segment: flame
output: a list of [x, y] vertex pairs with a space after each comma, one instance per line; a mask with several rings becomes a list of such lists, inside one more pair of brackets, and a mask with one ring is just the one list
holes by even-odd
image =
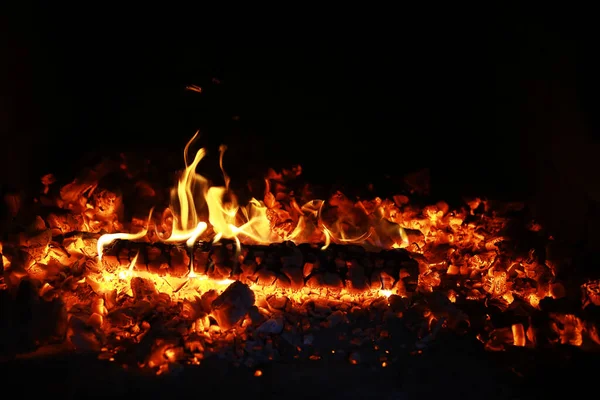
[[141, 231], [137, 233], [132, 234], [128, 233], [123, 233], [105, 234], [100, 237], [97, 242], [97, 248], [98, 260], [101, 261], [103, 254], [105, 248], [117, 240], [138, 240], [143, 238], [147, 235], [149, 226], [153, 211], [151, 208], [148, 219], [148, 223], [146, 227]]
[[[295, 225], [290, 213], [279, 206], [270, 191], [270, 181], [266, 179], [265, 200], [253, 198], [245, 205], [240, 205], [236, 196], [229, 188], [231, 179], [225, 171], [223, 160], [227, 147], [223, 144], [219, 149], [219, 164], [224, 180], [224, 186], [210, 186], [207, 179], [196, 171], [206, 152], [204, 148], [197, 150], [192, 161], [189, 162], [190, 148], [199, 136], [198, 130], [184, 148], [184, 169], [171, 193], [171, 201], [168, 211], [172, 218], [171, 233], [166, 237], [157, 232], [158, 240], [167, 243], [184, 243], [191, 251], [199, 239], [203, 239], [215, 243], [223, 239], [234, 240], [239, 252], [242, 243], [257, 244], [268, 244], [285, 240], [300, 243], [310, 241], [322, 242], [324, 250], [332, 243], [348, 244], [353, 243], [362, 243], [373, 238], [376, 233], [365, 219], [367, 211], [364, 207], [352, 210], [348, 215], [335, 217], [330, 223], [325, 223], [324, 212], [327, 203], [322, 200], [312, 200], [300, 206], [293, 201], [291, 213], [296, 215]], [[117, 239], [126, 240], [136, 240], [144, 238], [148, 232], [147, 228], [136, 234], [118, 233], [103, 235], [98, 241], [98, 257], [101, 261], [104, 249]], [[394, 248], [406, 247], [409, 241], [403, 227], [388, 221], [398, 239], [390, 246]], [[331, 203], [345, 211], [349, 207], [345, 199], [339, 198]], [[376, 216], [372, 225], [377, 225], [383, 218], [380, 211]], [[190, 276], [196, 276], [190, 266]], [[283, 224], [277, 225], [279, 219], [284, 219]], [[373, 243], [377, 244], [379, 239], [374, 239]], [[209, 231], [213, 235], [207, 237]]]
[[139, 254], [140, 253], [137, 253], [132, 260], [126, 270], [120, 271], [119, 276], [120, 279], [125, 280], [134, 276], [134, 270], [133, 270], [138, 258]]
[[[299, 216], [296, 225], [292, 229], [275, 231], [269, 212], [274, 212], [261, 200], [253, 198], [244, 206], [239, 205], [235, 195], [229, 188], [231, 180], [227, 174], [223, 165], [223, 157], [228, 147], [222, 145], [219, 149], [219, 162], [225, 186], [210, 186], [207, 179], [195, 171], [207, 152], [202, 148], [196, 151], [193, 160], [189, 162], [190, 148], [199, 135], [199, 130], [186, 144], [183, 154], [185, 167], [171, 193], [171, 203], [168, 210], [172, 217], [171, 233], [166, 237], [157, 232], [158, 240], [167, 243], [185, 243], [190, 250], [202, 237], [215, 243], [223, 239], [234, 240], [239, 252], [242, 243], [268, 244], [284, 240], [302, 242], [315, 237], [324, 243], [323, 250], [333, 243], [362, 243], [373, 235], [373, 231], [368, 229], [360, 234], [353, 236], [347, 233], [347, 226], [354, 227], [354, 222], [346, 219], [338, 219], [328, 225], [323, 222], [322, 217], [325, 200], [312, 200], [300, 207], [294, 203], [295, 211]], [[103, 235], [98, 241], [98, 259], [102, 261], [102, 255], [105, 248], [116, 240], [136, 240], [144, 238], [148, 232], [147, 228], [137, 233], [116, 233]], [[398, 243], [394, 243], [393, 247], [404, 247], [408, 242], [403, 227], [396, 226], [400, 239]], [[270, 197], [270, 183], [266, 179], [265, 200], [276, 201]], [[209, 230], [212, 234], [212, 238], [204, 237]], [[195, 276], [193, 271], [189, 271], [191, 276]]]

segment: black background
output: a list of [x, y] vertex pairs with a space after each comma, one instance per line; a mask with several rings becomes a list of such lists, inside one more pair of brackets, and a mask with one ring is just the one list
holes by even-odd
[[[579, 209], [569, 218], [583, 223], [597, 213], [598, 85], [594, 30], [590, 14], [584, 10], [500, 8], [490, 10], [341, 8], [330, 13], [322, 9], [211, 10], [199, 8], [175, 11], [170, 8], [66, 6], [22, 2], [3, 17], [2, 124], [2, 182], [5, 189], [18, 188], [48, 172], [68, 174], [91, 160], [90, 155], [124, 151], [159, 152], [179, 159], [185, 142], [200, 128], [203, 142], [214, 153], [221, 142], [229, 145], [232, 162], [255, 174], [267, 167], [300, 163], [311, 179], [326, 181], [346, 180], [364, 182], [430, 167], [436, 195], [481, 194], [513, 199], [531, 199], [543, 215], [554, 216], [566, 206]], [[183, 90], [188, 83], [203, 87], [201, 94]]]

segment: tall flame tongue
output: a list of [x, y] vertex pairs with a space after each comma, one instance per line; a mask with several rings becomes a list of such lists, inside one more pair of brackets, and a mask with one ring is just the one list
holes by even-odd
[[184, 151], [184, 156], [185, 168], [180, 178], [176, 187], [172, 191], [172, 198], [170, 210], [173, 216], [173, 223], [170, 236], [166, 239], [161, 238], [159, 234], [159, 239], [165, 242], [187, 242], [188, 245], [192, 245], [207, 228], [206, 222], [200, 220], [199, 213], [199, 209], [202, 205], [196, 203], [196, 198], [201, 201], [208, 183], [206, 179], [194, 171], [206, 153], [204, 149], [198, 150], [191, 164], [188, 163], [188, 157], [189, 147], [199, 134], [197, 132], [186, 145]]

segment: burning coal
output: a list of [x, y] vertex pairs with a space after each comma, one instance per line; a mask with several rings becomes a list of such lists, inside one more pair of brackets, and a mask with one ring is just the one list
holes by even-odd
[[[522, 204], [501, 204], [474, 198], [455, 210], [443, 202], [423, 206], [418, 204], [418, 196], [397, 195], [390, 199], [351, 199], [338, 192], [326, 200], [314, 199], [308, 186], [293, 187], [301, 168], [267, 173], [261, 195], [242, 202], [230, 185], [231, 180], [222, 166], [226, 147], [219, 149], [224, 186], [216, 186], [196, 171], [207, 152], [203, 148], [190, 155], [197, 133], [184, 148], [184, 169], [171, 193], [169, 207], [154, 203], [149, 215], [124, 221], [124, 200], [115, 192], [102, 187], [105, 165], [57, 190], [53, 176], [42, 178], [43, 188], [34, 210], [20, 210], [18, 198], [8, 198], [15, 216], [32, 217], [28, 228], [15, 228], [2, 241], [2, 297], [11, 308], [26, 307], [32, 316], [23, 331], [10, 337], [13, 342], [25, 343], [22, 352], [52, 345], [99, 352], [101, 357], [125, 364], [152, 367], [161, 373], [183, 363], [196, 363], [213, 354], [229, 357], [234, 362], [251, 366], [278, 358], [285, 347], [318, 360], [324, 355], [310, 350], [318, 331], [341, 328], [340, 340], [351, 344], [345, 357], [353, 364], [361, 363], [360, 346], [374, 346], [384, 352], [377, 362], [384, 368], [391, 361], [382, 345], [394, 340], [384, 325], [394, 320], [404, 321], [415, 337], [410, 345], [416, 352], [426, 348], [445, 330], [476, 336], [488, 350], [502, 350], [510, 346], [532, 347], [542, 345], [566, 344], [588, 348], [600, 345], [597, 325], [583, 318], [583, 308], [600, 305], [599, 283], [592, 281], [568, 285], [560, 279], [566, 262], [553, 254], [554, 240], [538, 225], [529, 219]], [[146, 203], [158, 200], [161, 189], [136, 179], [123, 164], [118, 170], [130, 176], [140, 198]], [[569, 295], [583, 299], [577, 308], [545, 310], [545, 302], [557, 302]], [[352, 329], [354, 321], [369, 319], [369, 327]], [[3, 319], [17, 318], [14, 312]]]

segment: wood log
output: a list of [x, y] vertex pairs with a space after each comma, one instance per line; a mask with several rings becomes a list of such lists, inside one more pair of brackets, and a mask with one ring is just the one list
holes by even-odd
[[412, 260], [409, 253], [400, 249], [371, 253], [362, 250], [350, 249], [346, 246], [334, 245], [324, 252], [317, 246], [302, 245], [297, 246], [292, 243], [275, 244], [268, 246], [244, 246], [241, 254], [237, 254], [234, 243], [225, 241], [217, 244], [198, 243], [192, 252], [184, 246], [175, 244], [117, 241], [106, 250], [102, 259], [102, 267], [110, 271], [129, 266], [135, 261], [134, 270], [144, 271], [163, 276], [184, 277], [192, 266], [194, 273], [205, 275], [213, 279], [233, 279], [265, 286], [275, 285], [280, 288], [299, 290], [306, 286], [313, 289], [327, 288], [333, 291], [339, 291], [345, 288], [354, 293], [361, 293], [370, 290], [393, 290], [398, 287], [406, 288], [418, 279], [419, 270], [417, 261]]

